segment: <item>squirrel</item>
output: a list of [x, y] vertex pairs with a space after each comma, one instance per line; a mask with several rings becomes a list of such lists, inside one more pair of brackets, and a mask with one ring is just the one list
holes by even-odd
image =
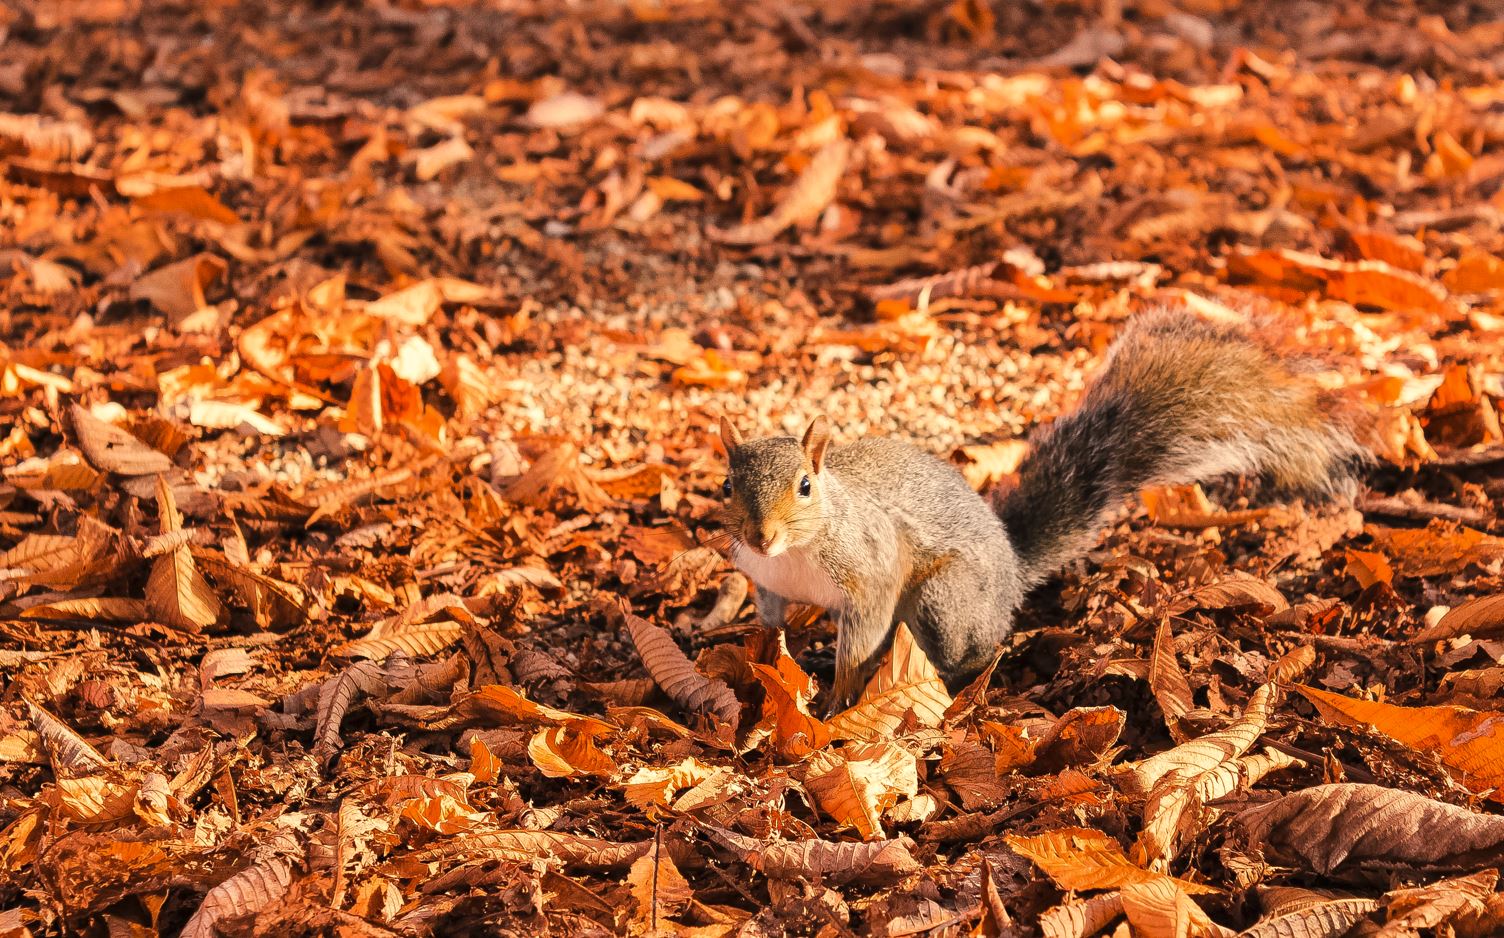
[[836, 664], [829, 713], [853, 704], [891, 640], [898, 622], [907, 622], [922, 649], [953, 691], [973, 679], [992, 659], [1028, 591], [1088, 548], [1125, 498], [1148, 484], [1186, 484], [1232, 473], [1264, 474], [1281, 494], [1328, 500], [1355, 495], [1357, 471], [1370, 460], [1360, 442], [1356, 414], [1333, 393], [1321, 391], [1297, 362], [1285, 359], [1246, 324], [1210, 323], [1176, 306], [1129, 318], [1075, 411], [1038, 430], [1010, 488], [985, 499], [951, 464], [904, 442], [876, 437], [831, 447], [828, 421], [817, 415], [802, 436], [745, 440], [725, 416], [719, 426], [730, 469], [723, 485], [723, 515], [734, 564], [755, 584], [759, 618], [766, 627], [782, 628], [788, 601], [813, 603], [836, 614]]

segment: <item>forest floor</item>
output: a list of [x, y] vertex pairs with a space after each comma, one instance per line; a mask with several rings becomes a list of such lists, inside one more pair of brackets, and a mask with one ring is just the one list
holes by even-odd
[[[1090, 4], [665, 0], [459, 3], [16, 1], [0, 17], [0, 935], [1091, 935], [1504, 934], [1504, 476], [1504, 23], [1475, 4], [1128, 0]], [[987, 681], [952, 697], [905, 633], [855, 709], [818, 720], [832, 673], [833, 623], [809, 608], [785, 637], [762, 630], [719, 539], [722, 414], [749, 436], [796, 432], [824, 413], [837, 442], [898, 435], [955, 462], [978, 488], [1008, 484], [1029, 430], [1069, 410], [1127, 316], [1168, 301], [1213, 318], [1258, 313], [1275, 341], [1319, 363], [1321, 381], [1375, 417], [1374, 463], [1354, 504], [1269, 503], [1251, 479], [1143, 492], [1083, 558], [1030, 598]]]

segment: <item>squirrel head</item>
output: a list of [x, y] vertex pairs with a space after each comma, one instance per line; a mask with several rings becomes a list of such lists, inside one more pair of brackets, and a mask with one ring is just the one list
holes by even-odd
[[823, 500], [828, 479], [823, 473], [826, 450], [829, 440], [828, 424], [822, 416], [814, 418], [800, 441], [788, 436], [745, 441], [728, 419], [722, 417], [720, 430], [730, 467], [723, 488], [725, 503], [722, 518], [733, 541], [770, 558], [816, 538], [822, 529], [825, 516]]

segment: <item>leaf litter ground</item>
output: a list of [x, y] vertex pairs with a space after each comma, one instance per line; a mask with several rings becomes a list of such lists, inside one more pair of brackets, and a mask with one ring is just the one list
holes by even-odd
[[[1504, 929], [1497, 869], [1504, 856], [1504, 450], [1501, 22], [1439, 5], [1180, 4], [715, 4], [151, 4], [19, 2], [0, 14], [0, 272], [0, 633], [0, 934], [1016, 934], [1491, 935]], [[818, 408], [844, 436], [902, 434], [952, 459], [977, 487], [1007, 484], [1027, 429], [1069, 407], [1123, 318], [1152, 302], [1182, 302], [1213, 318], [1250, 310], [1379, 422], [1370, 484], [1353, 506], [1272, 505], [1246, 482], [1142, 493], [1092, 554], [1030, 600], [989, 678], [952, 697], [906, 634], [854, 709], [819, 720], [833, 629], [816, 609], [785, 637], [760, 631], [714, 522], [720, 473], [711, 427], [722, 412], [757, 432], [796, 432]]]

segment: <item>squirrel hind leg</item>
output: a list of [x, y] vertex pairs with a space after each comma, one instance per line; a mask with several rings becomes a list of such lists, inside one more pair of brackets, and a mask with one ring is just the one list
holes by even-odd
[[919, 585], [904, 605], [916, 638], [951, 690], [964, 686], [990, 662], [997, 646], [1011, 633], [1014, 612], [1023, 599], [1023, 589], [1012, 569], [1002, 564], [998, 558], [978, 558], [976, 563], [953, 563]]

